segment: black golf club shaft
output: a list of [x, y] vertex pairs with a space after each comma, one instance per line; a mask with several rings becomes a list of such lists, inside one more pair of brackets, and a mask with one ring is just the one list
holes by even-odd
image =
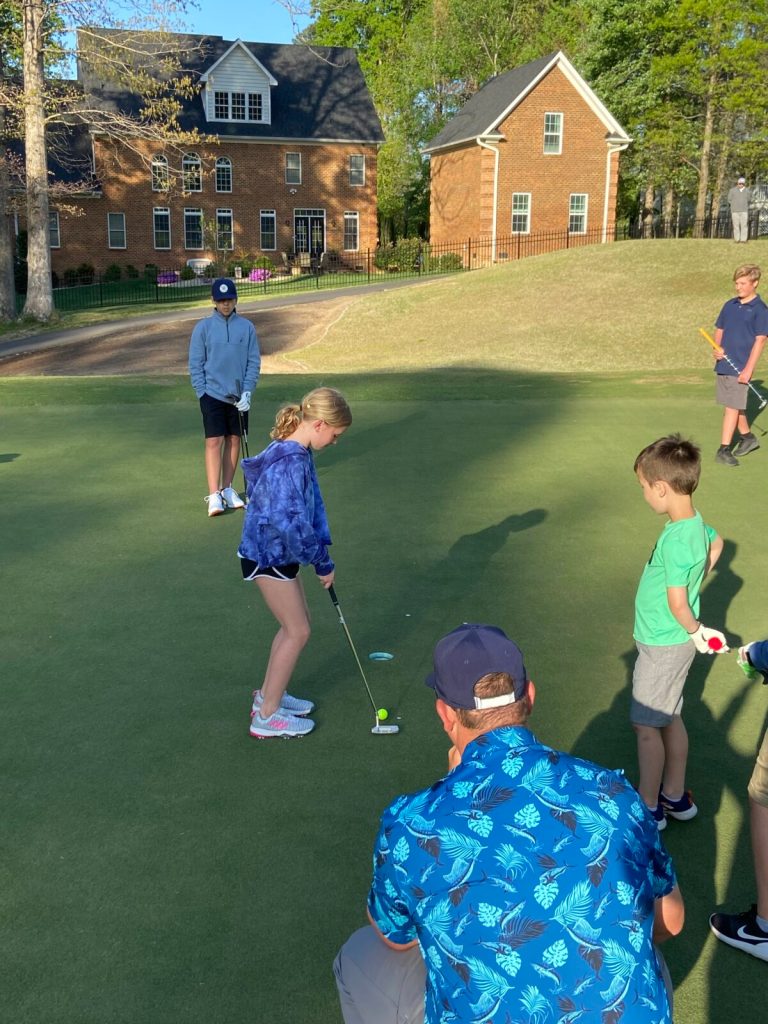
[[328, 589], [329, 595], [338, 615], [339, 621], [343, 629], [355, 659], [365, 686], [366, 691], [372, 706], [377, 723], [378, 721], [378, 709], [374, 699], [350, 633], [345, 620], [333, 584]]

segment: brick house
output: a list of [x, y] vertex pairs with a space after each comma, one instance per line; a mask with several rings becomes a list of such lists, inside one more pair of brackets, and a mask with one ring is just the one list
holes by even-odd
[[[188, 36], [190, 58], [183, 66], [200, 82], [197, 96], [182, 100], [181, 128], [217, 138], [216, 146], [207, 142], [178, 155], [149, 142], [119, 147], [96, 132], [90, 132], [94, 189], [76, 198], [77, 210], [51, 207], [51, 250], [53, 270], [59, 274], [86, 261], [99, 272], [111, 264], [179, 270], [194, 258], [227, 262], [240, 253], [268, 256], [280, 266], [282, 253], [297, 254], [335, 250], [343, 257], [377, 245], [377, 152], [384, 135], [353, 49], [225, 41], [222, 37]], [[98, 80], [83, 62], [78, 67], [78, 83], [86, 94], [128, 112], [137, 110], [137, 98]]]
[[560, 231], [564, 239], [579, 235], [594, 241], [611, 239], [615, 221], [619, 153], [632, 141], [561, 51], [496, 76], [478, 91], [423, 151], [430, 155], [430, 241], [437, 244], [470, 238], [493, 240], [505, 239], [505, 249], [511, 236]]

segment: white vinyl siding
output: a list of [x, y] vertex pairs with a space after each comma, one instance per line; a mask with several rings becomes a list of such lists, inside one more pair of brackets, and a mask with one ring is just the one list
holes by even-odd
[[206, 84], [205, 102], [207, 120], [212, 121], [226, 121], [271, 123], [270, 83], [264, 72], [240, 49], [235, 49], [214, 71], [212, 77], [215, 81], [209, 80]]
[[526, 234], [530, 233], [530, 225], [531, 193], [513, 193], [512, 198], [511, 230], [513, 234]]
[[124, 213], [108, 213], [107, 217], [108, 221], [108, 247], [111, 249], [126, 249], [126, 226]]
[[544, 128], [543, 149], [544, 155], [558, 155], [562, 153], [563, 124], [563, 114], [558, 112], [547, 112], [544, 116]]
[[568, 231], [572, 234], [585, 234], [587, 230], [588, 194], [571, 194], [569, 204], [569, 216]]

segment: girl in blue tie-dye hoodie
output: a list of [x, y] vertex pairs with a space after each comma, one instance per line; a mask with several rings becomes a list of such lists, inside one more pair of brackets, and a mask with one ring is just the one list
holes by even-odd
[[262, 453], [242, 461], [246, 481], [248, 502], [239, 551], [244, 579], [254, 581], [280, 627], [273, 641], [262, 687], [254, 693], [250, 733], [257, 738], [303, 736], [315, 726], [308, 717], [314, 706], [310, 701], [293, 697], [286, 692], [294, 668], [310, 634], [310, 620], [299, 572], [300, 565], [312, 565], [323, 586], [328, 589], [334, 581], [334, 564], [327, 549], [331, 541], [325, 510], [315, 471], [312, 453], [333, 444], [352, 422], [351, 412], [342, 394], [333, 388], [321, 387], [307, 394], [299, 404], [286, 404], [278, 412], [271, 434], [273, 441]]

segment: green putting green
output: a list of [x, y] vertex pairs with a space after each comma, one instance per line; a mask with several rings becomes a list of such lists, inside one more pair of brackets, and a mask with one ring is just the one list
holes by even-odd
[[[355, 418], [350, 432], [316, 459], [334, 538], [338, 596], [358, 652], [391, 651], [392, 662], [364, 662], [375, 699], [402, 728], [398, 737], [372, 737], [370, 704], [331, 603], [308, 571], [303, 574], [315, 628], [291, 689], [318, 702], [317, 730], [301, 742], [256, 742], [247, 733], [251, 690], [259, 683], [274, 625], [252, 586], [243, 584], [235, 557], [242, 513], [207, 520], [199, 415], [186, 380], [0, 380], [0, 447], [3, 661], [1, 762], [4, 787], [2, 878], [3, 1016], [15, 1024], [319, 1024], [341, 1021], [330, 968], [337, 948], [351, 930], [363, 924], [373, 838], [380, 810], [397, 792], [421, 787], [443, 772], [447, 747], [424, 684], [435, 639], [464, 620], [498, 622], [520, 643], [539, 692], [532, 727], [547, 742], [635, 775], [634, 738], [627, 720], [634, 590], [662, 523], [644, 503], [631, 469], [636, 451], [662, 433], [679, 430], [702, 444], [705, 465], [696, 505], [729, 542], [720, 566], [704, 589], [703, 618], [740, 642], [768, 635], [763, 589], [768, 563], [763, 517], [768, 444], [733, 470], [713, 464], [720, 422], [706, 369], [675, 377], [640, 374], [543, 376], [462, 368], [455, 370], [321, 378], [346, 392]], [[676, 1020], [696, 1024], [753, 1019], [765, 967], [711, 938], [706, 919], [716, 905], [739, 911], [754, 900], [746, 810], [746, 785], [768, 709], [768, 689], [747, 683], [731, 655], [697, 659], [687, 689], [685, 714], [691, 738], [690, 780], [701, 814], [689, 823], [671, 822], [664, 836], [675, 858], [688, 913], [686, 930], [664, 950], [677, 988]], [[275, 407], [322, 381], [293, 374], [260, 382], [249, 437], [252, 454], [264, 445]]]

